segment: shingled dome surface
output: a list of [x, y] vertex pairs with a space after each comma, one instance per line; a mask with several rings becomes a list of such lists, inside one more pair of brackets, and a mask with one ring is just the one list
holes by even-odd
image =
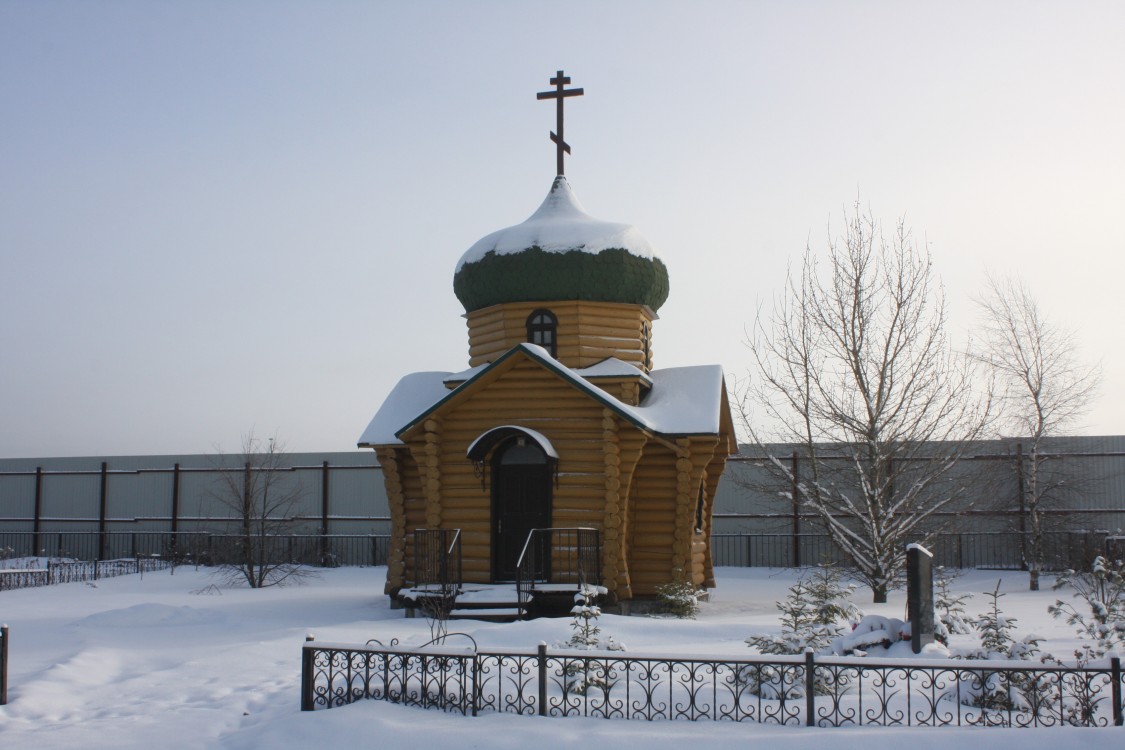
[[668, 273], [664, 263], [654, 255], [647, 240], [631, 225], [594, 219], [583, 211], [565, 178], [559, 175], [555, 180], [547, 197], [535, 213], [523, 223], [490, 234], [475, 243], [461, 258], [454, 276], [454, 292], [468, 312], [504, 302], [580, 300], [643, 304], [655, 311], [667, 300], [669, 289]]

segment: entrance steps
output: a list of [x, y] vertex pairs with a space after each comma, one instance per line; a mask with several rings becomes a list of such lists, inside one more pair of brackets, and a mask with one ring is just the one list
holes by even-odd
[[[509, 622], [543, 616], [564, 616], [569, 615], [580, 587], [575, 583], [538, 583], [520, 601], [515, 585], [511, 583], [497, 584], [464, 583], [448, 606], [447, 619], [452, 620], [474, 620], [496, 622]], [[411, 609], [418, 609], [424, 613], [435, 610], [427, 605], [427, 601], [439, 604], [443, 600], [439, 589], [416, 588], [401, 592], [399, 596], [404, 605]]]
[[514, 584], [463, 584], [461, 591], [456, 597], [449, 614], [449, 619], [454, 620], [471, 619], [496, 622], [511, 622], [525, 618], [530, 604], [529, 600], [520, 601]]

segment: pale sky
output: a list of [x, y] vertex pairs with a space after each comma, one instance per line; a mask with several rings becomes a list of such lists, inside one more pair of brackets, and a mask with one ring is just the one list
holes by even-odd
[[586, 94], [567, 101], [568, 180], [590, 215], [635, 224], [670, 268], [671, 295], [654, 330], [656, 367], [721, 363], [731, 379], [751, 368], [743, 331], [775, 296], [807, 243], [823, 249], [828, 225], [857, 197], [889, 226], [901, 215], [928, 246], [947, 290], [952, 336], [963, 341], [975, 321], [971, 303], [987, 273], [1020, 273], [1051, 317], [1073, 330], [1084, 358], [1103, 362], [1104, 384], [1080, 432], [1125, 435], [1125, 301], [1125, 2], [398, 2], [71, 2], [0, 0], [0, 457], [214, 452], [216, 445], [235, 449], [246, 431], [278, 436], [291, 451], [349, 450], [399, 377], [417, 370], [461, 370], [467, 366], [467, 337], [451, 281], [456, 261], [480, 236], [528, 218], [545, 196], [554, 175], [554, 104], [534, 99], [561, 67]]

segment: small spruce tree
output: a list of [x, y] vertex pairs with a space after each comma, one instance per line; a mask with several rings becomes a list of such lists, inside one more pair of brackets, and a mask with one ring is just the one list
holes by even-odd
[[1053, 587], [1056, 591], [1069, 586], [1074, 592], [1073, 597], [1085, 602], [1084, 612], [1070, 603], [1059, 599], [1047, 609], [1056, 618], [1061, 618], [1076, 628], [1078, 634], [1086, 643], [1075, 653], [1080, 662], [1101, 657], [1125, 645], [1125, 561], [1111, 562], [1099, 555], [1093, 562], [1090, 572], [1078, 573], [1069, 569], [1058, 577]]
[[965, 603], [973, 597], [971, 593], [956, 594], [953, 590], [953, 584], [958, 575], [942, 566], [937, 566], [935, 570], [935, 579], [936, 587], [934, 604], [935, 608], [935, 638], [948, 647], [950, 636], [956, 634], [968, 634], [972, 632], [972, 622], [966, 612]]
[[[987, 709], [1006, 711], [1012, 710], [1038, 712], [1049, 709], [1053, 701], [1051, 688], [1045, 676], [1032, 673], [986, 670], [962, 678], [956, 687], [958, 698], [962, 704]], [[1043, 662], [1051, 660], [1050, 655], [1040, 656], [1040, 638], [1031, 634], [1017, 640], [1014, 635], [1017, 620], [1004, 614], [998, 602], [1005, 595], [999, 591], [1002, 582], [998, 581], [997, 588], [985, 595], [991, 600], [987, 610], [973, 622], [980, 635], [980, 647], [960, 654], [962, 658], [977, 660], [1034, 660], [1039, 656]]]
[[[624, 645], [615, 641], [610, 635], [603, 641], [598, 623], [601, 611], [597, 603], [597, 589], [583, 584], [574, 599], [575, 603], [571, 610], [572, 618], [571, 626], [573, 633], [569, 641], [555, 645], [558, 647], [581, 650], [625, 651]], [[586, 696], [593, 690], [600, 691], [606, 696], [614, 683], [609, 677], [610, 665], [601, 660], [579, 657], [564, 659], [563, 670], [565, 676], [564, 693]]]
[[[775, 603], [781, 615], [781, 634], [758, 634], [747, 639], [748, 645], [764, 654], [800, 654], [809, 649], [823, 653], [842, 632], [841, 622], [857, 620], [863, 614], [847, 599], [855, 590], [855, 585], [843, 584], [839, 570], [829, 565], [820, 565], [801, 577], [789, 590], [785, 601]], [[735, 678], [736, 682], [749, 688], [752, 693], [771, 698], [792, 698], [804, 695], [803, 679], [800, 671], [761, 665], [741, 669]], [[818, 679], [814, 688], [817, 694], [829, 693], [829, 686]]]

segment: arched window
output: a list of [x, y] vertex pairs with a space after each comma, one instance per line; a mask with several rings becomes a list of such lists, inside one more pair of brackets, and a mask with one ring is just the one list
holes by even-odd
[[557, 319], [553, 313], [545, 309], [539, 309], [532, 312], [527, 319], [526, 325], [527, 329], [527, 341], [541, 346], [548, 350], [552, 357], [557, 357]]

